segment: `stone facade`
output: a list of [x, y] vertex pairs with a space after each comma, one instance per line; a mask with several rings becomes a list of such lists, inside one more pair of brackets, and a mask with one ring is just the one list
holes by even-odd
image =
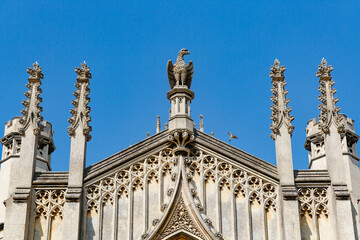
[[56, 149], [52, 139], [53, 131], [50, 123], [42, 119], [40, 105], [41, 81], [44, 77], [38, 62], [28, 69], [30, 76], [27, 84], [29, 91], [25, 93], [23, 116], [14, 118], [5, 124], [5, 135], [0, 140], [3, 146], [0, 177], [1, 181], [0, 201], [5, 203], [0, 205], [0, 239], [79, 239], [150, 240], [165, 239], [181, 240], [235, 239], [271, 240], [304, 239], [359, 239], [359, 225], [360, 173], [356, 144], [359, 138], [354, 129], [354, 121], [339, 112], [331, 75], [332, 67], [322, 60], [317, 75], [320, 79], [320, 120], [312, 119], [307, 123], [305, 148], [309, 151], [309, 170], [293, 170], [291, 136], [294, 129], [291, 123], [294, 118], [290, 114], [284, 73], [285, 69], [277, 59], [271, 68], [272, 92], [271, 138], [275, 141], [277, 165], [275, 166], [215, 138], [213, 134], [204, 133], [204, 117], [200, 117], [199, 129], [195, 129], [191, 115], [190, 106], [194, 96], [191, 85], [194, 68], [192, 62], [185, 64], [184, 56], [190, 54], [188, 50], [182, 48], [174, 65], [169, 59], [167, 70], [170, 86], [167, 96], [170, 103], [170, 114], [168, 123], [162, 131], [159, 116], [156, 122], [156, 134], [85, 169], [87, 143], [91, 138], [89, 97], [90, 69], [85, 62], [75, 69], [77, 75], [75, 97], [68, 130], [71, 141], [69, 172], [51, 172], [51, 153]]

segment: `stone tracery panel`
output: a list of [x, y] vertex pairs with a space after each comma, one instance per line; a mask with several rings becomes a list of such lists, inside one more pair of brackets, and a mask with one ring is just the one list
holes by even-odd
[[65, 190], [61, 189], [53, 189], [55, 190], [47, 189], [40, 189], [35, 191], [35, 224], [34, 239], [61, 239], [62, 233], [62, 224], [63, 212], [65, 201]]
[[192, 175], [191, 188], [198, 192], [198, 200], [203, 206], [206, 217], [216, 230], [217, 229], [224, 239], [239, 239], [256, 238], [255, 234], [259, 234], [261, 238], [268, 239], [275, 239], [278, 233], [277, 225], [278, 215], [277, 209], [278, 191], [277, 184], [266, 180], [259, 176], [233, 164], [198, 149], [192, 149], [190, 155], [186, 160], [188, 172]]
[[301, 233], [303, 239], [327, 239], [329, 238], [328, 234], [330, 233], [330, 224], [328, 218], [329, 214], [328, 205], [328, 195], [327, 188], [299, 188], [298, 191], [300, 207], [301, 225]]
[[[100, 239], [105, 239], [111, 235], [115, 236], [119, 239], [139, 239], [152, 225], [153, 220], [159, 218], [166, 207], [165, 201], [168, 197], [168, 191], [174, 188], [170, 188], [169, 182], [174, 182], [177, 173], [178, 157], [174, 156], [171, 149], [164, 149], [158, 153], [134, 163], [130, 166], [118, 170], [115, 174], [106, 177], [92, 184], [86, 188], [87, 230], [87, 239], [92, 239], [101, 236]], [[111, 233], [106, 233], [102, 230], [104, 225], [111, 226]], [[115, 217], [104, 219], [104, 216], [109, 215], [115, 212]]]
[[[190, 155], [185, 158], [186, 177], [185, 182], [189, 184], [189, 189], [195, 206], [202, 216], [202, 221], [224, 239], [256, 238], [255, 234], [274, 236], [278, 235], [277, 223], [278, 219], [277, 202], [278, 196], [277, 192], [278, 188], [276, 182], [271, 182], [258, 175], [201, 150], [192, 149]], [[86, 228], [87, 239], [106, 239], [113, 236], [117, 239], [139, 239], [148, 232], [162, 215], [168, 207], [169, 201], [175, 189], [175, 182], [177, 174], [179, 174], [178, 157], [174, 156], [171, 149], [166, 149], [154, 155], [147, 157], [119, 170], [115, 173], [100, 180], [86, 187], [86, 198], [87, 220]], [[103, 229], [106, 224], [106, 234]], [[265, 239], [275, 239], [273, 236]]]

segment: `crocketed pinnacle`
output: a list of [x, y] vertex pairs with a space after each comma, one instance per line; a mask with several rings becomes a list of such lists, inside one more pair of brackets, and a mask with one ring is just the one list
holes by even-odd
[[273, 132], [271, 134], [271, 138], [274, 139], [276, 134], [279, 134], [280, 128], [283, 124], [287, 129], [289, 134], [292, 134], [294, 128], [291, 123], [294, 119], [294, 117], [290, 115], [291, 107], [286, 107], [290, 100], [286, 96], [288, 91], [283, 88], [286, 84], [284, 75], [284, 71], [286, 70], [285, 66], [280, 66], [280, 63], [278, 59], [275, 59], [274, 64], [271, 68], [270, 76], [272, 80], [273, 87], [271, 89], [273, 95], [271, 99], [274, 104], [271, 107], [272, 112], [271, 117], [272, 123], [270, 128]]
[[40, 87], [41, 85], [41, 81], [44, 77], [43, 72], [42, 74], [42, 69], [36, 61], [33, 65], [33, 68], [27, 68], [27, 71], [30, 75], [28, 79], [29, 82], [25, 86], [29, 89], [24, 95], [28, 98], [22, 102], [26, 109], [22, 109], [21, 112], [23, 115], [20, 121], [21, 126], [19, 130], [19, 134], [23, 135], [28, 127], [32, 124], [34, 134], [37, 135], [40, 133], [40, 129], [41, 125], [40, 124], [43, 119], [41, 113], [43, 109], [39, 105], [42, 101], [42, 97], [39, 97], [42, 91]]
[[319, 118], [319, 127], [324, 133], [328, 133], [330, 127], [333, 122], [337, 128], [338, 132], [344, 132], [344, 127], [342, 123], [341, 124], [342, 118], [341, 114], [339, 116], [340, 107], [336, 107], [335, 105], [338, 101], [338, 98], [334, 98], [334, 94], [336, 93], [336, 88], [332, 89], [334, 82], [330, 73], [333, 69], [332, 65], [327, 66], [327, 61], [323, 58], [320, 65], [318, 66], [318, 70], [316, 76], [320, 77], [319, 82], [320, 83], [319, 90], [321, 94], [318, 99], [322, 102], [319, 106], [320, 113]]
[[79, 69], [77, 66], [74, 71], [78, 74], [77, 81], [75, 85], [78, 90], [74, 91], [75, 100], [72, 101], [74, 108], [70, 110], [72, 117], [68, 120], [70, 124], [68, 128], [68, 132], [71, 137], [75, 134], [75, 130], [79, 127], [81, 127], [84, 135], [85, 135], [88, 142], [91, 138], [91, 135], [89, 134], [92, 129], [89, 125], [90, 120], [91, 122], [90, 112], [91, 108], [88, 105], [90, 99], [88, 96], [90, 92], [89, 85], [90, 84], [89, 79], [92, 77], [90, 71], [90, 67], [84, 62]]

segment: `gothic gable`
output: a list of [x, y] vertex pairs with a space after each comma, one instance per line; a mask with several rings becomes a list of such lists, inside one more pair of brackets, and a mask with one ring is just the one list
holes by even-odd
[[269, 234], [266, 229], [272, 228], [270, 235], [277, 236], [277, 217], [278, 181], [240, 163], [198, 144], [193, 144], [187, 156], [175, 155], [173, 146], [167, 147], [119, 165], [116, 169], [85, 183], [86, 198], [85, 211], [86, 224], [84, 233], [87, 239], [94, 239], [100, 236], [104, 239], [116, 236], [126, 239], [163, 239], [180, 231], [187, 232], [201, 239], [233, 239], [238, 235], [253, 236]]

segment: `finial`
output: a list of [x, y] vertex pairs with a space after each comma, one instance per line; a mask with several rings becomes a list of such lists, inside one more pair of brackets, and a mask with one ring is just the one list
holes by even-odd
[[166, 121], [164, 125], [166, 130], [168, 129], [168, 123]]
[[92, 76], [90, 72], [90, 66], [89, 68], [84, 60], [84, 63], [81, 64], [81, 68], [76, 67], [75, 70], [75, 71], [78, 75], [77, 80], [80, 81], [87, 81], [92, 78]]
[[34, 63], [33, 64], [33, 68], [27, 68], [27, 73], [31, 74], [30, 75], [29, 79], [28, 77], [29, 82], [32, 82], [41, 81], [39, 80], [44, 78], [43, 72], [42, 74], [42, 69], [39, 65], [37, 61]]
[[88, 67], [85, 62], [81, 64], [81, 68], [76, 67], [74, 71], [78, 74], [77, 78], [77, 82], [75, 84], [77, 90], [73, 93], [76, 99], [72, 101], [74, 108], [70, 110], [72, 117], [68, 119], [70, 125], [68, 128], [68, 132], [70, 136], [74, 136], [75, 130], [79, 127], [81, 127], [84, 135], [85, 135], [88, 142], [91, 138], [90, 131], [92, 131], [92, 127], [88, 125], [91, 120], [90, 113], [91, 108], [88, 106], [90, 99], [88, 96], [90, 92], [89, 85], [89, 79], [91, 78], [90, 67]]
[[149, 138], [150, 134], [148, 131], [146, 134], [146, 138]]
[[200, 115], [200, 119], [199, 130], [202, 132], [204, 132], [204, 128], [203, 115]]
[[317, 77], [320, 77], [320, 80], [331, 80], [331, 74], [330, 74], [333, 69], [333, 65], [327, 66], [327, 62], [326, 59], [322, 58], [321, 63], [318, 67], [318, 70], [316, 74]]
[[157, 116], [156, 119], [157, 117], [156, 122], [156, 133], [159, 133], [160, 131], [161, 126], [160, 123], [160, 117], [158, 114]]
[[338, 98], [334, 98], [334, 94], [336, 93], [336, 88], [332, 89], [334, 82], [331, 77], [330, 73], [333, 69], [332, 65], [328, 66], [326, 60], [323, 58], [321, 61], [321, 65], [319, 65], [317, 74], [316, 76], [321, 78], [319, 79], [320, 85], [319, 90], [322, 94], [317, 98], [322, 102], [319, 106], [320, 113], [319, 118], [319, 128], [325, 133], [329, 133], [329, 130], [331, 123], [334, 123], [337, 128], [338, 132], [341, 133], [344, 131], [344, 124], [342, 124], [342, 116], [338, 114], [341, 108], [334, 105], [338, 102]]
[[288, 91], [284, 89], [286, 83], [284, 74], [285, 66], [280, 67], [280, 63], [278, 59], [275, 59], [274, 64], [271, 68], [270, 76], [272, 79], [272, 86], [271, 91], [274, 95], [270, 98], [274, 104], [271, 107], [272, 113], [271, 117], [272, 123], [270, 128], [273, 132], [271, 134], [271, 138], [275, 141], [275, 135], [280, 133], [280, 128], [283, 124], [287, 129], [290, 136], [295, 128], [290, 124], [294, 119], [294, 117], [290, 115], [291, 107], [286, 107], [290, 100], [286, 98]]
[[276, 80], [283, 80], [284, 78], [284, 71], [286, 70], [285, 66], [281, 66], [280, 68], [280, 63], [278, 59], [275, 59], [274, 64], [271, 68], [270, 77]]
[[184, 55], [187, 55], [191, 53], [188, 50], [183, 48], [179, 51], [177, 59], [174, 65], [173, 65], [171, 60], [168, 60], [167, 69], [168, 78], [171, 90], [175, 87], [178, 88], [186, 88], [190, 89], [193, 75], [193, 64], [190, 60], [188, 65], [186, 65], [183, 59]]

